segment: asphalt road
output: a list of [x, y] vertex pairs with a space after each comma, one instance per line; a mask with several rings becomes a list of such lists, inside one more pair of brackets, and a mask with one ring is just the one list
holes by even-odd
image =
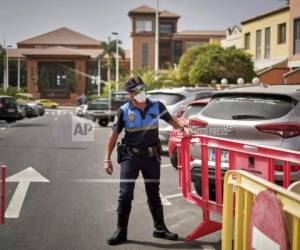
[[170, 166], [168, 157], [164, 155], [162, 164], [161, 193], [164, 201], [165, 219], [170, 230], [177, 232], [182, 239], [176, 242], [152, 238], [153, 223], [147, 205], [144, 185], [140, 177], [136, 185], [134, 202], [129, 224], [128, 243], [118, 246], [111, 247], [107, 245], [106, 240], [114, 232], [116, 225], [116, 213], [118, 190], [119, 167], [113, 154], [114, 172], [112, 176], [105, 174], [102, 164], [103, 160], [103, 150], [107, 136], [111, 128], [101, 128], [96, 124], [93, 129], [94, 140], [90, 142], [76, 142], [72, 136], [72, 119], [73, 115], [66, 111], [51, 111], [42, 117], [22, 120], [10, 126], [0, 120], [0, 162], [4, 162], [7, 166], [7, 190], [6, 221], [4, 225], [0, 225], [0, 250], [18, 250], [23, 249], [34, 250], [79, 249], [77, 250], [105, 249], [220, 249], [220, 232], [211, 235], [189, 243], [185, 242], [184, 238], [201, 220], [201, 210], [194, 205], [187, 202], [180, 196], [180, 192], [177, 187], [177, 172]]

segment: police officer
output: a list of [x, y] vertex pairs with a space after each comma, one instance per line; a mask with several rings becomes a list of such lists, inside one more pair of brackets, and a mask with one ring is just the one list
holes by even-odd
[[169, 113], [163, 103], [157, 100], [151, 100], [146, 98], [144, 82], [138, 77], [134, 77], [128, 79], [125, 83], [126, 90], [129, 94], [130, 100], [119, 109], [106, 145], [104, 163], [104, 169], [108, 174], [112, 174], [113, 168], [110, 158], [112, 152], [116, 144], [119, 135], [124, 128], [125, 135], [117, 149], [118, 153], [118, 161], [121, 165], [120, 176], [120, 188], [117, 211], [118, 215], [118, 220], [117, 229], [114, 233], [111, 238], [107, 240], [109, 245], [115, 245], [123, 243], [127, 240], [127, 228], [134, 192], [135, 182], [141, 170], [145, 183], [145, 187], [149, 206], [154, 222], [154, 229], [153, 236], [170, 240], [178, 240], [178, 235], [169, 231], [165, 225], [162, 205], [159, 192], [160, 178], [160, 160], [161, 148], [158, 133], [158, 124], [160, 118], [167, 122], [177, 129], [182, 129], [182, 127]]

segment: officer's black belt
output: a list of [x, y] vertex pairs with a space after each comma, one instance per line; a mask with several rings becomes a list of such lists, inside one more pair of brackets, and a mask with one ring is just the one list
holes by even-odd
[[158, 125], [154, 125], [152, 126], [147, 126], [135, 128], [125, 128], [125, 131], [128, 132], [134, 132], [145, 131], [149, 130], [158, 129]]
[[126, 145], [125, 147], [128, 152], [134, 155], [139, 156], [151, 157], [160, 155], [160, 151], [159, 146], [150, 147], [146, 148], [137, 148], [130, 146]]

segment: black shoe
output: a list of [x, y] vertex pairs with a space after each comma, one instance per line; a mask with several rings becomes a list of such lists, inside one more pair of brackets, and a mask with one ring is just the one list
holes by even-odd
[[164, 222], [163, 208], [158, 208], [160, 209], [151, 210], [152, 218], [153, 216], [154, 225], [155, 229], [153, 233], [153, 237], [159, 238], [163, 238], [169, 240], [178, 240], [178, 235], [169, 231]]
[[118, 227], [111, 238], [107, 240], [107, 243], [110, 245], [116, 245], [121, 244], [127, 241], [127, 230], [129, 217], [129, 213], [127, 214], [118, 214]]
[[125, 229], [120, 229], [118, 228], [114, 233], [112, 237], [106, 241], [110, 245], [116, 245], [121, 244], [127, 241], [127, 232], [123, 230]]

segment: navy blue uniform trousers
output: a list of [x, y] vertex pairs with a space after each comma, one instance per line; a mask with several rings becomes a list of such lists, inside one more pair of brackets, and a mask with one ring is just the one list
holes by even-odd
[[135, 182], [138, 177], [140, 171], [142, 174], [144, 179], [149, 208], [151, 209], [158, 209], [162, 207], [160, 196], [159, 188], [160, 184], [160, 160], [158, 157], [154, 157], [138, 156], [128, 153], [123, 155], [123, 159], [121, 163], [120, 178], [120, 191], [119, 195], [117, 213], [130, 213], [131, 209], [132, 200], [134, 199], [134, 194]]

